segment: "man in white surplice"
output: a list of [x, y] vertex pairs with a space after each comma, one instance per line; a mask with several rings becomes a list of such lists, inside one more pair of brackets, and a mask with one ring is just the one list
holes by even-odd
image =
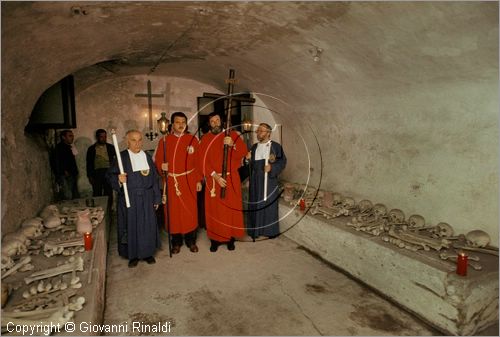
[[[136, 130], [129, 130], [126, 135], [127, 139], [128, 149], [120, 152], [123, 165], [124, 174], [120, 174], [117, 163], [107, 171], [107, 178], [113, 189], [118, 192], [117, 208], [118, 214], [118, 247], [119, 255], [129, 260], [129, 267], [135, 267], [140, 260], [144, 260], [149, 264], [155, 263], [154, 254], [161, 244], [155, 212], [161, 202], [161, 197], [158, 173], [151, 157], [142, 150], [142, 134]], [[123, 183], [127, 183], [127, 188], [130, 201], [130, 208], [126, 207]]]

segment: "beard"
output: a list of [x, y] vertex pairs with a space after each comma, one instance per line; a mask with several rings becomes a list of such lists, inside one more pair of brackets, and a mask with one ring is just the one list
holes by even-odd
[[214, 126], [216, 127], [212, 127], [210, 130], [212, 134], [218, 134], [222, 131], [222, 127], [220, 126]]

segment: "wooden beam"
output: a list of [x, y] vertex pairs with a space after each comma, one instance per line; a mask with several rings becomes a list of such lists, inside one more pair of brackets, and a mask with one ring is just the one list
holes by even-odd
[[[240, 94], [232, 96], [232, 100], [243, 102], [255, 103], [255, 99], [250, 97], [249, 98], [250, 94]], [[216, 99], [221, 97], [225, 97], [226, 95], [211, 93], [203, 93], [203, 97], [208, 98], [212, 98]], [[249, 97], [242, 96], [245, 95]]]

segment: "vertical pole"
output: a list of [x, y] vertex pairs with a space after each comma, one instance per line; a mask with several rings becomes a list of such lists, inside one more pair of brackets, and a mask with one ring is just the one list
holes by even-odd
[[[230, 69], [229, 75], [229, 79], [227, 80], [228, 86], [228, 101], [227, 116], [225, 130], [225, 137], [230, 136], [231, 120], [232, 102], [232, 98], [234, 83], [235, 72], [234, 69]], [[229, 145], [224, 145], [223, 161], [222, 170], [221, 174], [223, 179], [227, 179], [227, 162], [229, 150]], [[226, 187], [222, 187], [221, 190], [221, 196], [220, 194], [221, 200], [225, 198]]]

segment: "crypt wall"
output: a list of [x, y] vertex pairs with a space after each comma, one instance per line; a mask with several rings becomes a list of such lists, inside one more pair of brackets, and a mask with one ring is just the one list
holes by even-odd
[[[305, 183], [308, 171], [312, 185], [353, 196], [357, 201], [365, 198], [401, 209], [408, 215], [421, 213], [432, 225], [444, 220], [463, 233], [473, 229], [485, 229], [498, 247], [498, 3], [326, 3], [307, 5], [284, 3], [262, 6], [257, 3], [223, 5], [207, 4], [208, 10], [199, 16], [196, 28], [191, 30], [192, 6], [177, 6], [172, 11], [167, 2], [150, 7], [128, 4], [106, 5], [107, 15], [97, 2], [85, 17], [71, 17], [69, 2], [14, 5], [2, 3], [2, 179], [2, 231], [15, 228], [22, 217], [31, 216], [51, 199], [50, 179], [43, 141], [22, 132], [39, 95], [53, 83], [68, 74], [89, 70], [79, 78], [80, 87], [90, 88], [95, 83], [127, 74], [146, 75], [161, 54], [178, 36], [189, 36], [169, 51], [170, 57], [156, 68], [155, 74], [186, 78], [225, 91], [224, 79], [230, 66], [237, 69], [238, 89], [264, 93], [259, 98], [272, 111], [275, 122], [283, 125], [282, 138], [289, 161], [283, 179]], [[231, 28], [212, 35], [214, 22], [228, 24]], [[313, 58], [316, 46], [323, 50], [317, 63]], [[144, 83], [135, 88], [134, 93], [145, 91]], [[91, 143], [93, 125], [85, 133]], [[164, 20], [170, 15], [186, 20]], [[231, 20], [226, 16], [229, 7], [232, 11]], [[108, 70], [98, 66], [104, 61]]]
[[[191, 133], [195, 134], [198, 128], [197, 111], [197, 97], [202, 96], [204, 92], [215, 93], [221, 92], [212, 86], [188, 79], [160, 76], [130, 76], [104, 80], [87, 87], [83, 86], [82, 91], [78, 90], [79, 76], [75, 78], [77, 88], [76, 101], [78, 112], [77, 120], [78, 126], [74, 131], [75, 135], [75, 145], [79, 152], [77, 159], [80, 175], [78, 182], [80, 192], [84, 195], [92, 196], [92, 190], [86, 175], [86, 161], [85, 157], [88, 147], [95, 142], [95, 130], [102, 128], [108, 130], [108, 142], [112, 143], [110, 130], [115, 129], [121, 151], [126, 148], [125, 134], [128, 129], [137, 129], [144, 132], [149, 132], [148, 109], [147, 98], [135, 97], [135, 93], [145, 93], [147, 80], [151, 80], [152, 92], [165, 94], [163, 98], [153, 98], [153, 124], [159, 118], [162, 111], [167, 111], [167, 119], [175, 111], [182, 111], [186, 113], [189, 122], [188, 127]], [[143, 146], [144, 150], [155, 150], [159, 138], [150, 141], [147, 137], [143, 137]], [[165, 95], [167, 84], [171, 87], [168, 99]], [[169, 108], [165, 107], [168, 102]]]

